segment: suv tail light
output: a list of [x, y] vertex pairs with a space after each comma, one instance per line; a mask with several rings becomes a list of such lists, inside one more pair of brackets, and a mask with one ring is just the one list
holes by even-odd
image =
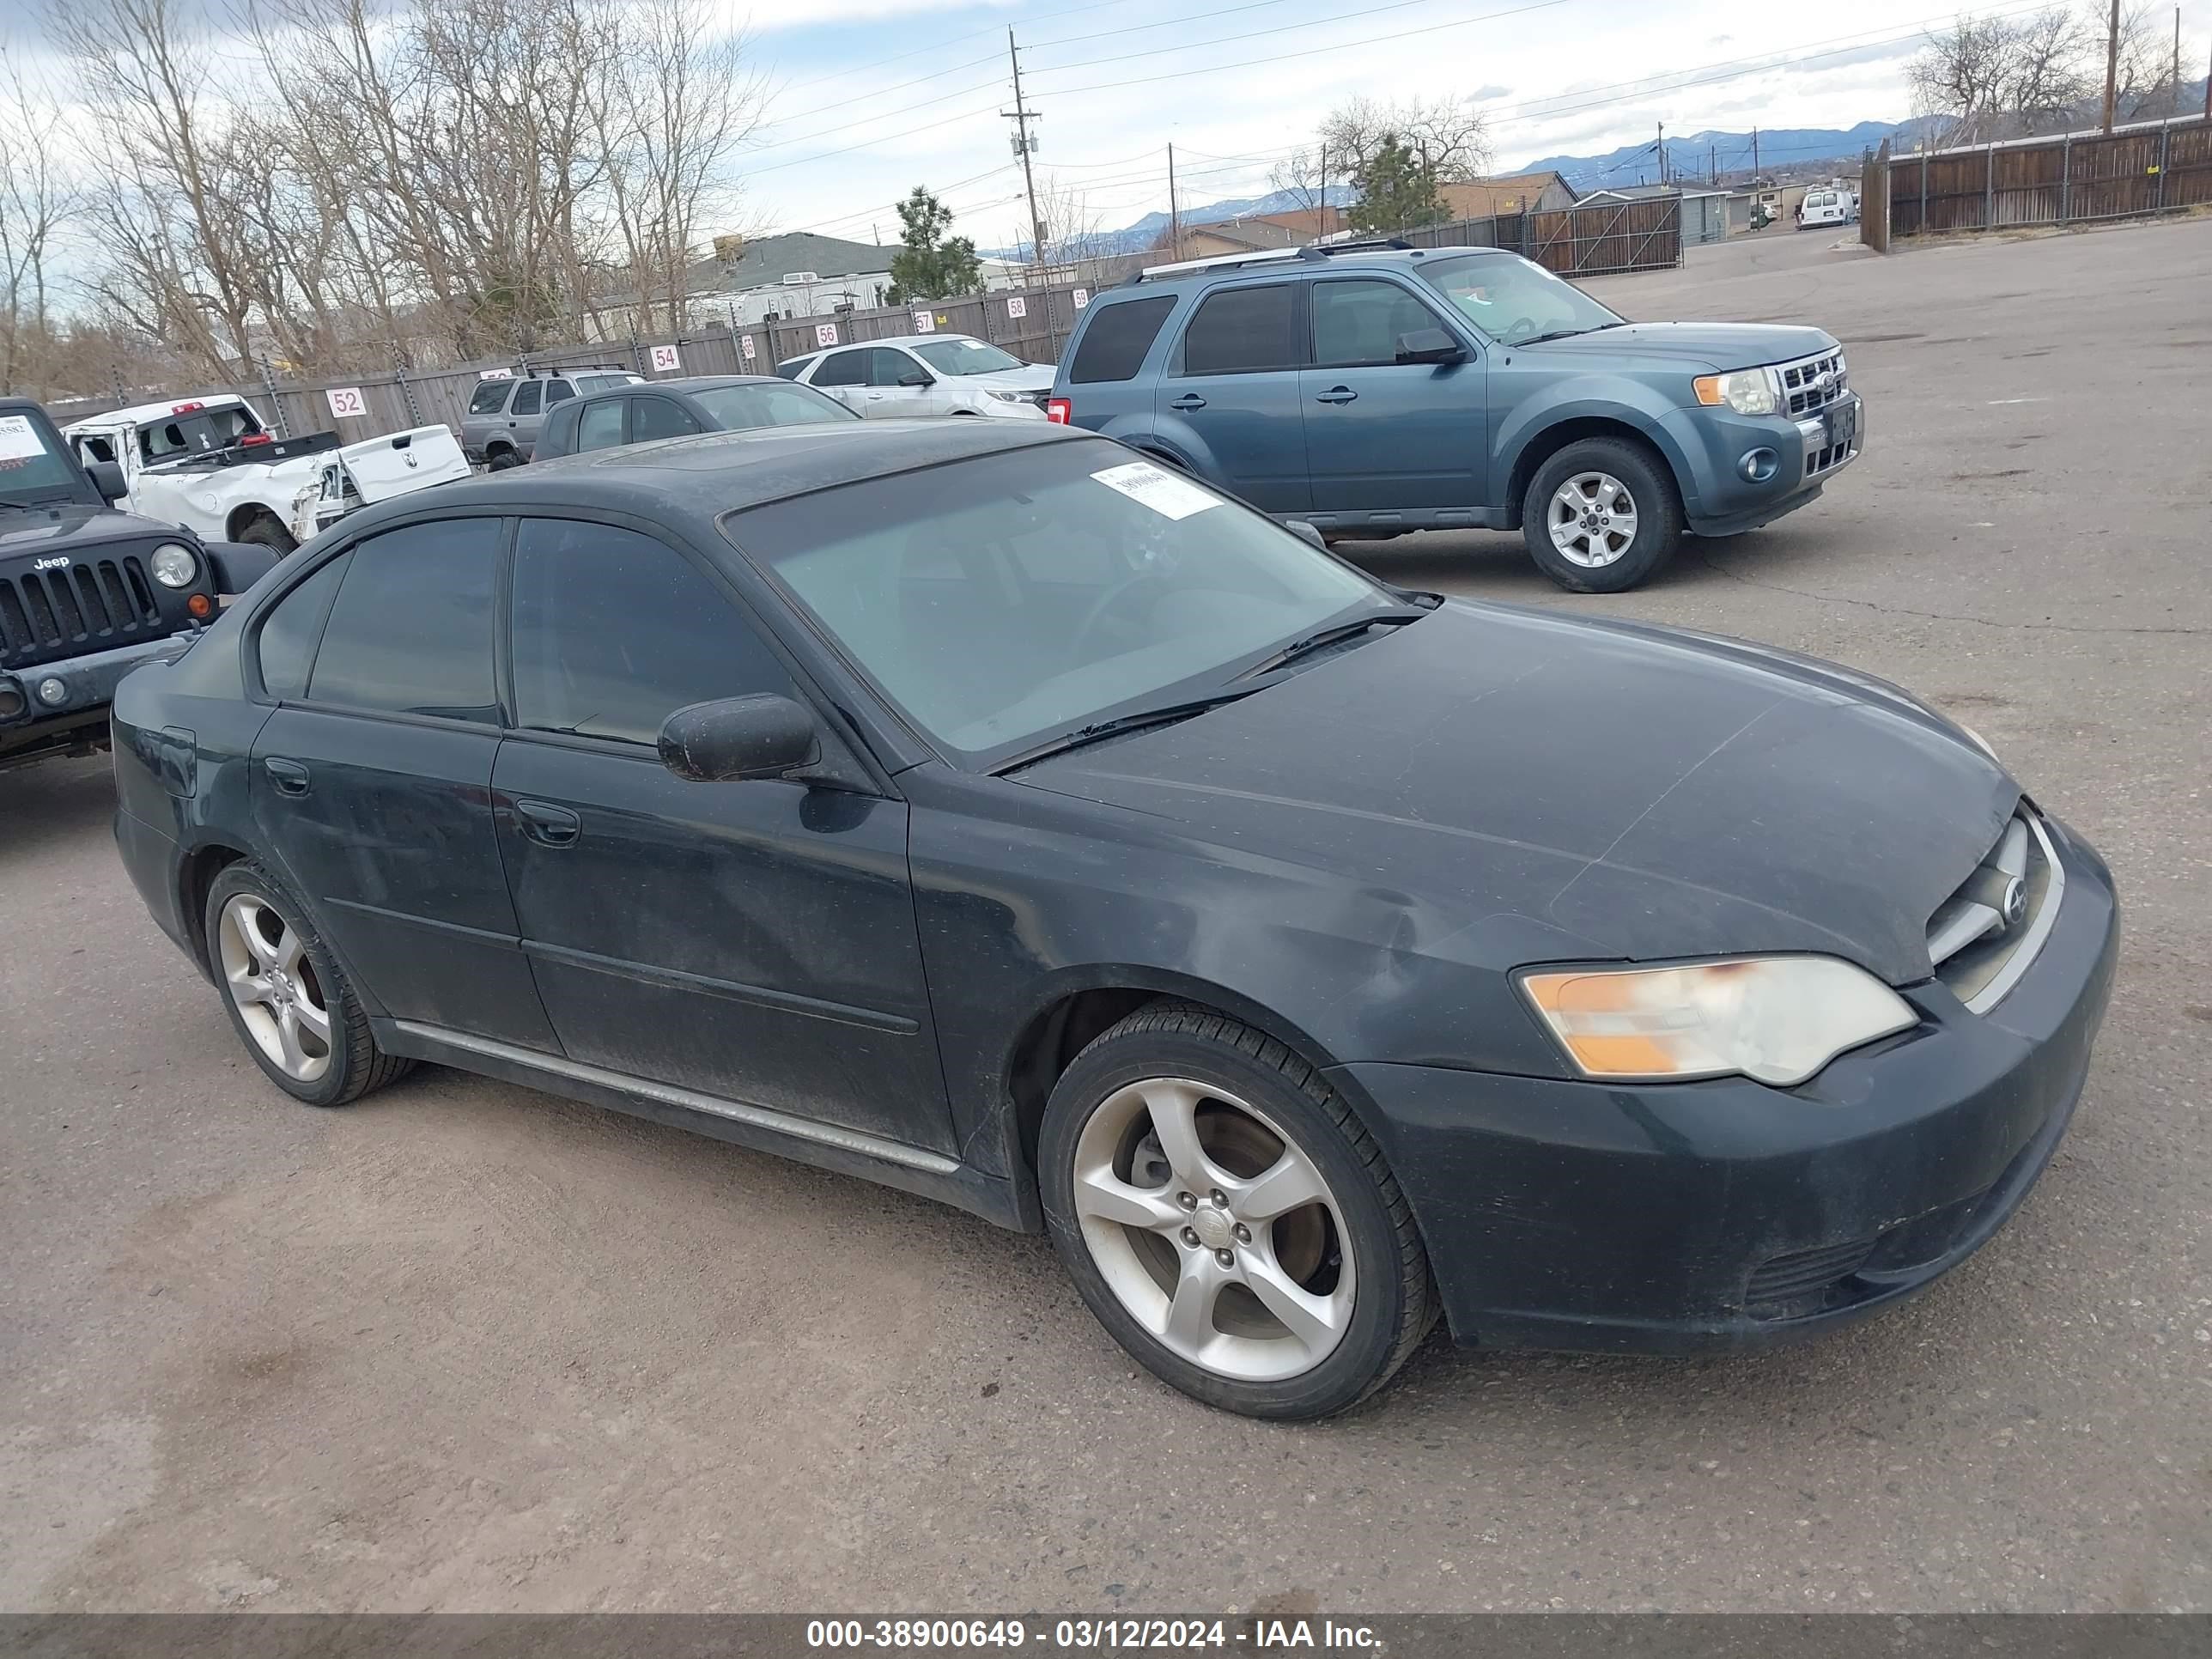
[[1048, 420], [1053, 423], [1064, 424], [1072, 424], [1072, 400], [1063, 398], [1051, 398], [1047, 400], [1045, 406]]

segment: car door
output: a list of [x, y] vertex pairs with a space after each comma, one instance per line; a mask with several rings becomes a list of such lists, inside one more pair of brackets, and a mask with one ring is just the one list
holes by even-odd
[[392, 1016], [550, 1051], [556, 1048], [524, 956], [494, 828], [489, 791], [501, 732], [494, 672], [494, 595], [504, 519], [486, 515], [418, 522], [369, 537], [317, 569], [258, 621], [252, 660], [273, 710], [253, 745], [247, 791], [258, 837], [372, 1001]]
[[828, 353], [805, 378], [806, 383], [825, 392], [863, 416], [867, 412], [866, 391], [873, 367], [873, 347], [856, 347]]
[[689, 782], [660, 764], [655, 738], [667, 714], [692, 702], [765, 691], [806, 700], [793, 673], [717, 578], [684, 552], [635, 528], [578, 519], [526, 518], [516, 538], [509, 618], [514, 722], [493, 775], [498, 832], [523, 939], [549, 1016], [569, 1060], [702, 1094], [950, 1153], [955, 1151], [935, 1048], [906, 861], [907, 805], [874, 793], [775, 780]]
[[[902, 348], [878, 346], [872, 350], [869, 382], [865, 395], [865, 414], [871, 418], [913, 418], [934, 414], [938, 375]], [[908, 386], [900, 382], [916, 376], [923, 376], [928, 384]]]
[[1299, 374], [1314, 512], [1362, 514], [1481, 506], [1486, 436], [1486, 369], [1481, 357], [1469, 346], [1466, 361], [1452, 364], [1397, 362], [1397, 338], [1421, 330], [1442, 330], [1466, 345], [1464, 338], [1414, 292], [1389, 278], [1370, 274], [1313, 281], [1309, 300], [1313, 363]]
[[1198, 468], [1266, 512], [1285, 514], [1307, 510], [1311, 503], [1300, 379], [1304, 356], [1303, 284], [1291, 280], [1216, 288], [1206, 295], [1191, 315], [1155, 392], [1155, 429]]

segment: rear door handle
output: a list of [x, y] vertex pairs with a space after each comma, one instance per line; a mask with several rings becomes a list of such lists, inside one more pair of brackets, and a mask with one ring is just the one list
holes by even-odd
[[1356, 400], [1358, 393], [1348, 387], [1339, 386], [1316, 394], [1316, 400], [1327, 404], [1343, 404]]
[[513, 804], [525, 836], [548, 848], [560, 848], [574, 844], [580, 836], [580, 820], [575, 811], [535, 800], [517, 799]]
[[293, 798], [308, 794], [312, 775], [305, 764], [286, 758], [271, 757], [264, 758], [264, 769], [279, 793]]
[[1170, 406], [1173, 410], [1182, 411], [1194, 410], [1206, 406], [1206, 400], [1195, 394], [1186, 394], [1172, 402]]

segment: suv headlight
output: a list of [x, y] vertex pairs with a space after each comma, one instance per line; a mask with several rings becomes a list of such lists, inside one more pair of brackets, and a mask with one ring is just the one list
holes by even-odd
[[989, 395], [999, 401], [1014, 404], [1034, 403], [1033, 394], [1025, 392], [990, 389]]
[[1917, 1016], [1893, 990], [1864, 970], [1834, 957], [1803, 956], [1741, 958], [1662, 968], [1542, 969], [1522, 973], [1519, 983], [1539, 1014], [1584, 1077], [1610, 1079], [1673, 1080], [1740, 1074], [1779, 1087], [1804, 1082], [1842, 1052], [1914, 1025]]
[[180, 589], [191, 585], [198, 573], [198, 559], [191, 550], [180, 544], [171, 543], [156, 547], [149, 561], [149, 568], [155, 580], [167, 588]]
[[1692, 386], [1699, 404], [1709, 406], [1724, 404], [1740, 414], [1756, 416], [1773, 415], [1779, 407], [1779, 392], [1771, 372], [1762, 368], [1696, 377]]

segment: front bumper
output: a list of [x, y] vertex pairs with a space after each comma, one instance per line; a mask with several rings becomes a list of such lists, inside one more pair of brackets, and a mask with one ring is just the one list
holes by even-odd
[[1984, 1243], [2015, 1212], [2057, 1147], [2078, 1099], [2118, 955], [2118, 908], [2108, 872], [2093, 850], [2047, 818], [2069, 883], [2057, 921], [2037, 961], [2003, 1000], [1978, 1017], [1936, 981], [1903, 992], [1923, 1018], [1917, 1028], [1841, 1057], [1803, 1086], [1780, 1091], [1741, 1079], [1668, 1085], [1614, 1085], [1391, 1065], [1339, 1066], [1336, 1074], [1376, 1108], [1370, 1117], [1421, 1225], [1454, 1334], [1468, 1343], [1600, 1352], [1691, 1352], [1755, 1346], [1838, 1324], [1922, 1289]]
[[[76, 746], [93, 739], [82, 734], [93, 728], [104, 738], [106, 709], [123, 676], [148, 661], [169, 659], [179, 654], [192, 636], [190, 633], [138, 641], [131, 645], [0, 674], [0, 690], [14, 690], [21, 701], [21, 713], [0, 719], [0, 760]], [[0, 697], [0, 706], [13, 707], [16, 699]], [[58, 684], [59, 697], [50, 695]]]
[[[1859, 458], [1866, 439], [1868, 410], [1856, 392], [1845, 392], [1826, 413], [1849, 421], [1850, 436], [1839, 442], [1826, 417], [1742, 416], [1724, 409], [1677, 410], [1668, 419], [1671, 437], [1687, 459], [1687, 476], [1680, 480], [1686, 520], [1692, 532], [1706, 536], [1729, 536], [1772, 521], [1816, 500], [1829, 481]], [[1772, 476], [1754, 482], [1740, 470], [1746, 458], [1763, 450], [1775, 458]]]

